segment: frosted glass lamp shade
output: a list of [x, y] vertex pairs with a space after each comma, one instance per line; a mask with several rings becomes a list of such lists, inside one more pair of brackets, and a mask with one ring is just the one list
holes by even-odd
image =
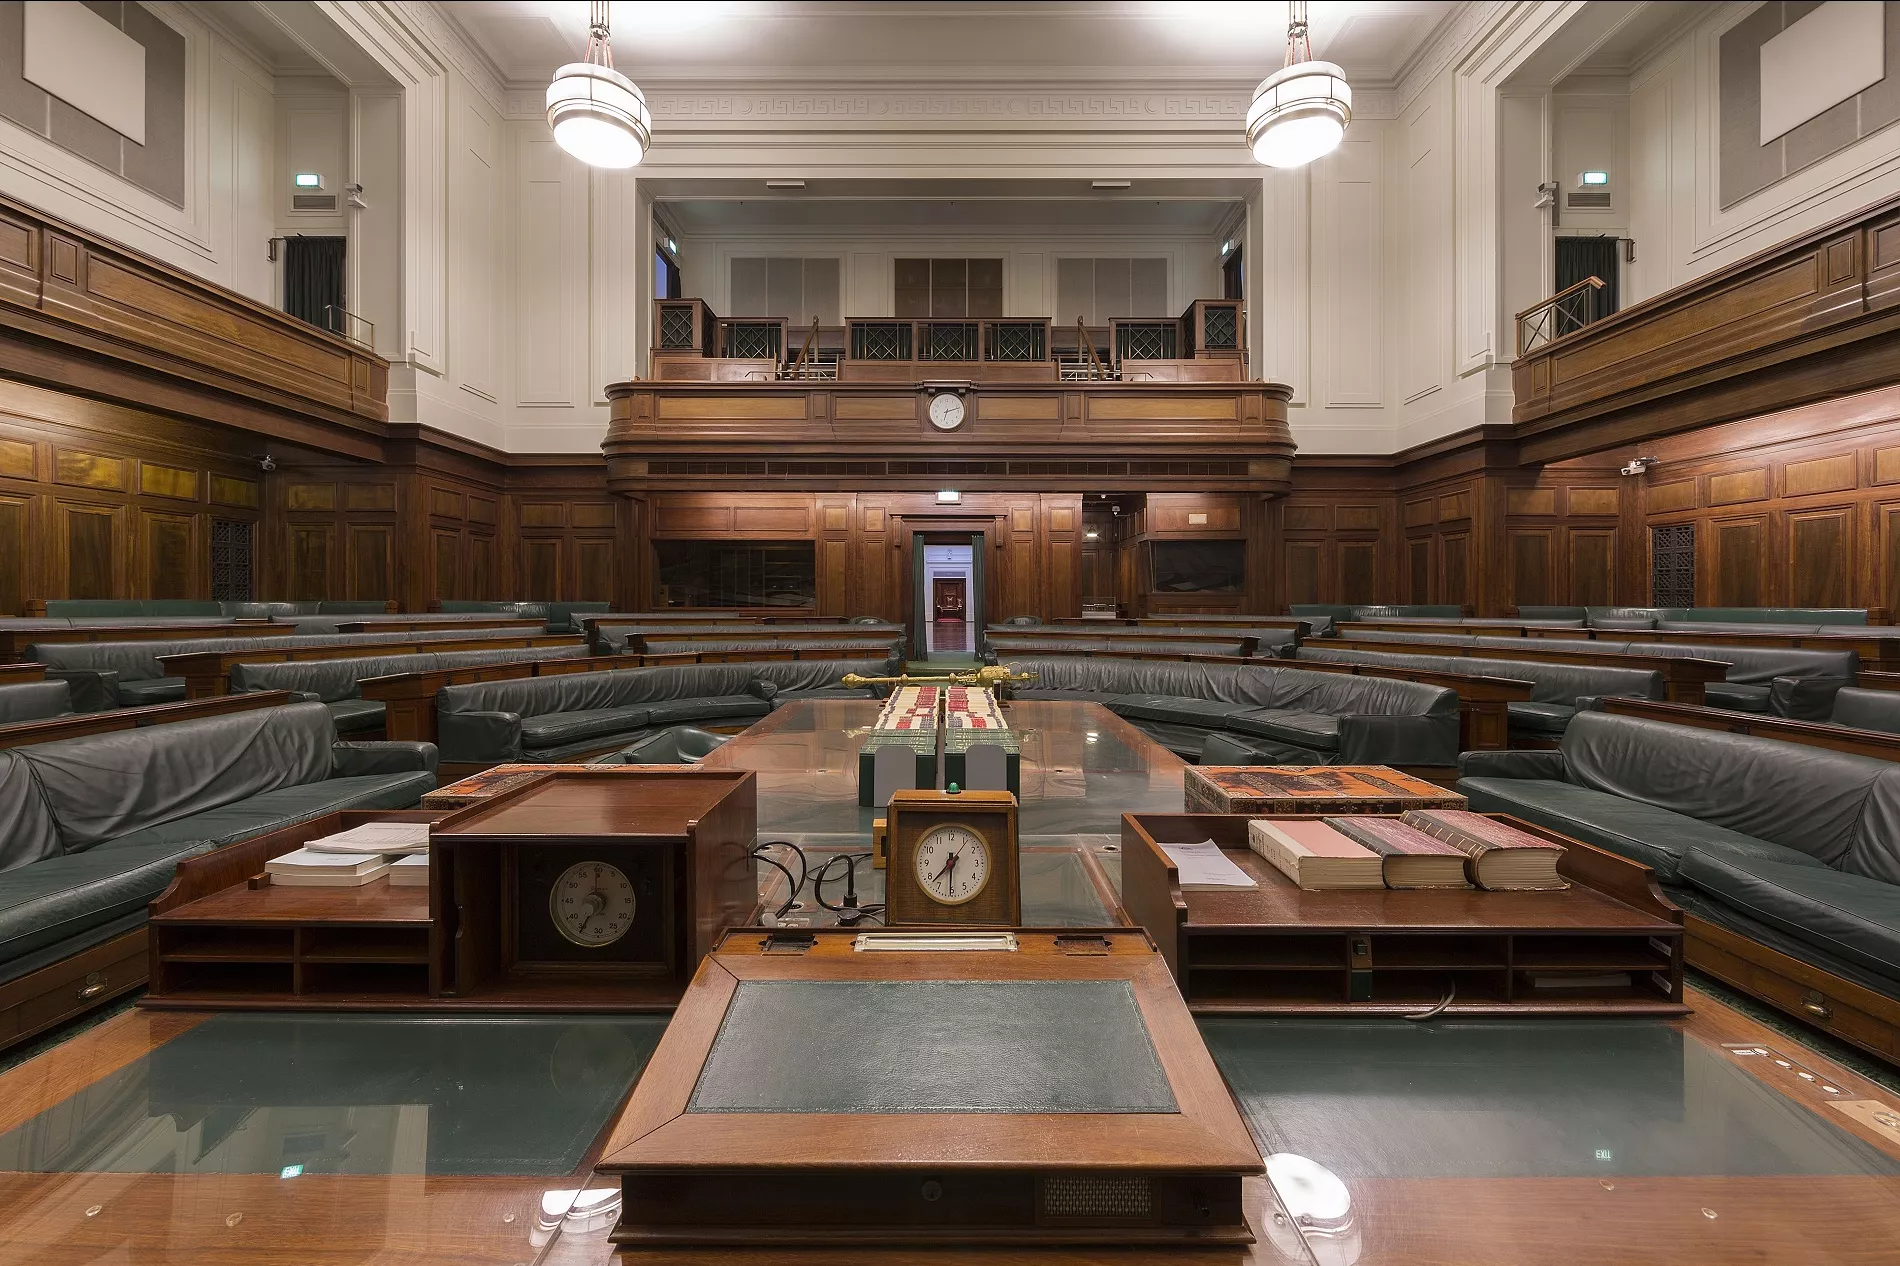
[[547, 117], [557, 143], [565, 151], [592, 167], [625, 168], [639, 164], [651, 142], [651, 117], [639, 88], [628, 77], [609, 67], [583, 62], [564, 65], [555, 74], [546, 93]]
[[1297, 167], [1317, 159], [1337, 147], [1351, 118], [1351, 91], [1339, 66], [1326, 61], [1303, 61], [1282, 69], [1261, 82], [1248, 114], [1246, 135], [1256, 161], [1275, 167]]

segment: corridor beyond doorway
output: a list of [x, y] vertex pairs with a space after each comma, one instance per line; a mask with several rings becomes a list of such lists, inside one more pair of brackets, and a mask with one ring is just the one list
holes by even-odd
[[973, 548], [970, 544], [947, 544], [925, 543], [924, 548], [924, 583], [927, 657], [932, 660], [952, 659], [967, 660], [974, 656], [978, 631], [973, 624], [980, 612], [980, 601], [975, 592]]

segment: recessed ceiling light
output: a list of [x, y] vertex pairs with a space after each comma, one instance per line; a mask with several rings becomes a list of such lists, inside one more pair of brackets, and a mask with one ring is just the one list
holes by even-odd
[[1132, 182], [1127, 180], [1097, 179], [1091, 182], [1093, 188], [1107, 190], [1126, 189], [1131, 187]]
[[767, 188], [772, 189], [795, 190], [806, 188], [806, 181], [798, 179], [768, 179], [765, 183]]

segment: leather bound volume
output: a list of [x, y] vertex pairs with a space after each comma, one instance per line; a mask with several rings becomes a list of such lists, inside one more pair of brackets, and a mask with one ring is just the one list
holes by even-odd
[[1467, 876], [1467, 856], [1462, 850], [1395, 819], [1378, 817], [1326, 818], [1324, 823], [1382, 857], [1385, 886], [1395, 889], [1470, 888]]
[[1381, 856], [1318, 820], [1275, 820], [1263, 818], [1248, 822], [1248, 846], [1306, 891], [1380, 889], [1385, 886]]
[[1555, 890], [1569, 887], [1556, 869], [1563, 852], [1560, 846], [1476, 813], [1462, 811], [1416, 810], [1405, 812], [1400, 821], [1463, 851], [1469, 859], [1468, 869], [1472, 881], [1485, 890]]
[[1394, 814], [1421, 808], [1462, 808], [1467, 803], [1461, 794], [1383, 766], [1264, 767], [1260, 766], [1188, 766], [1183, 772], [1185, 811], [1237, 814]]

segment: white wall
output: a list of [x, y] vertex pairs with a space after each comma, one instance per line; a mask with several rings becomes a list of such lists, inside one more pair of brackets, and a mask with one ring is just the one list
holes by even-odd
[[[1627, 268], [1629, 301], [1646, 298], [1900, 192], [1900, 126], [1879, 131], [1725, 209], [1719, 206], [1717, 171], [1719, 145], [1718, 44], [1721, 34], [1756, 8], [1752, 3], [1709, 4], [1703, 20], [1635, 66], [1630, 77], [1630, 154], [1633, 171], [1630, 232], [1636, 243], [1636, 261]], [[1900, 74], [1900, 68], [1889, 64], [1888, 75]]]
[[154, 0], [145, 6], [184, 37], [186, 44], [186, 159], [185, 206], [177, 207], [0, 118], [0, 192], [161, 259], [174, 266], [267, 303], [273, 301], [273, 270], [266, 257], [276, 218], [271, 193], [275, 128], [272, 77], [252, 55], [179, 6]]

